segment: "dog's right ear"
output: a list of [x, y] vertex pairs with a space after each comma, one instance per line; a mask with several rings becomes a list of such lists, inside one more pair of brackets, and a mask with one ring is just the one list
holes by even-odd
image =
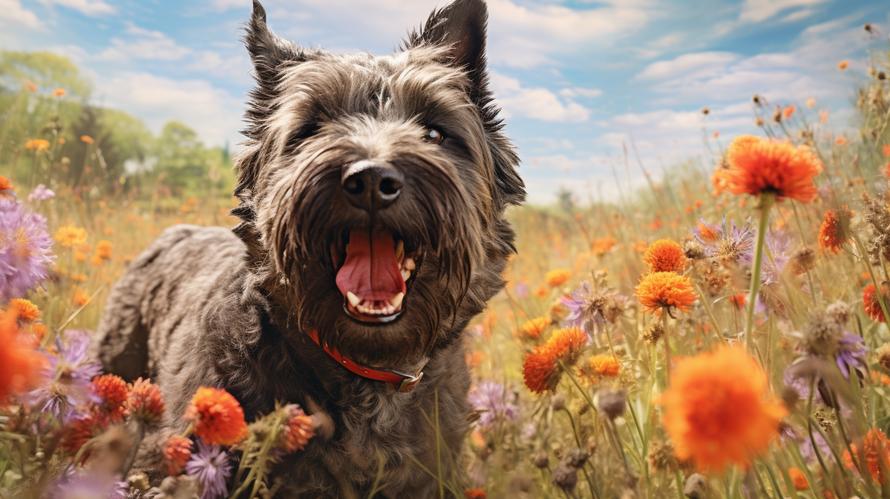
[[307, 59], [306, 53], [289, 42], [278, 37], [268, 28], [266, 12], [259, 0], [253, 0], [253, 10], [250, 21], [247, 26], [244, 41], [252, 60], [256, 73], [257, 80], [260, 85], [268, 85], [273, 83], [282, 64], [290, 62], [300, 62]]

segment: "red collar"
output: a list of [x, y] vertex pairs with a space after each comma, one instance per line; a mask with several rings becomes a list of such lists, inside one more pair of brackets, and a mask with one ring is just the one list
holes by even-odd
[[319, 345], [333, 360], [354, 374], [367, 379], [383, 382], [391, 384], [400, 392], [405, 393], [413, 390], [423, 377], [423, 369], [428, 361], [424, 360], [421, 364], [415, 374], [409, 374], [394, 370], [384, 369], [376, 369], [361, 365], [344, 356], [328, 345], [321, 342], [317, 330], [310, 330], [307, 334], [315, 344]]

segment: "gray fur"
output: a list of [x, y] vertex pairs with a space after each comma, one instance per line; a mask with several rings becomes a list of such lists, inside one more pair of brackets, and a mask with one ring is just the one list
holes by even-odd
[[[513, 233], [504, 217], [505, 206], [523, 201], [525, 189], [515, 170], [517, 156], [505, 136], [487, 85], [484, 50], [485, 4], [480, 0], [458, 0], [433, 14], [420, 32], [410, 34], [401, 51], [391, 56], [340, 55], [304, 50], [278, 38], [267, 29], [264, 9], [256, 2], [245, 40], [255, 65], [257, 85], [251, 97], [245, 150], [237, 162], [240, 224], [233, 230], [180, 226], [170, 228], [132, 264], [112, 292], [100, 326], [100, 358], [107, 369], [129, 379], [149, 375], [160, 384], [169, 406], [163, 428], [147, 440], [141, 463], [149, 467], [157, 464], [155, 449], [162, 436], [184, 428], [181, 416], [194, 390], [201, 385], [224, 387], [239, 399], [251, 419], [272, 409], [276, 401], [294, 402], [332, 417], [335, 431], [331, 439], [315, 438], [305, 450], [281, 461], [275, 476], [285, 497], [364, 497], [378, 478], [382, 497], [427, 497], [436, 492], [436, 482], [413, 463], [435, 471], [440, 460], [444, 478], [461, 483], [460, 451], [467, 426], [469, 377], [459, 333], [504, 284], [500, 275], [513, 248]], [[397, 233], [424, 254], [401, 317], [391, 324], [368, 326], [345, 316], [329, 252], [330, 238], [355, 226], [380, 226]], [[397, 204], [371, 215], [349, 206], [339, 188], [341, 167], [366, 158], [388, 163], [404, 173], [407, 185]], [[429, 356], [424, 379], [412, 393], [398, 393], [392, 386], [359, 378], [339, 366], [304, 334], [313, 327], [323, 340], [361, 364], [407, 370]], [[428, 125], [444, 131], [447, 141], [437, 145], [421, 140]], [[437, 413], [443, 452], [437, 462], [433, 416]]]

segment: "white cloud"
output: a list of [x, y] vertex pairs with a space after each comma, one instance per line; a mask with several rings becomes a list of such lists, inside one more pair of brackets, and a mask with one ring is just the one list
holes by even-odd
[[157, 31], [147, 30], [131, 24], [126, 27], [126, 31], [131, 37], [127, 39], [113, 38], [110, 46], [98, 54], [99, 59], [118, 62], [135, 59], [172, 61], [181, 60], [190, 53], [190, 49], [179, 45], [165, 34]]
[[492, 87], [498, 102], [503, 108], [507, 116], [520, 116], [542, 121], [553, 122], [580, 122], [587, 121], [590, 115], [589, 109], [568, 98], [561, 98], [550, 90], [542, 87], [527, 88], [522, 86], [519, 80], [499, 73], [493, 72], [491, 76]]
[[745, 0], [741, 10], [739, 20], [743, 22], [750, 22], [755, 23], [764, 21], [778, 14], [791, 9], [802, 8], [806, 8], [821, 5], [828, 0]]
[[659, 80], [679, 77], [688, 78], [700, 77], [718, 74], [727, 64], [736, 60], [738, 55], [727, 52], [701, 52], [682, 55], [670, 60], [658, 61], [647, 66], [638, 74], [637, 78], [643, 80]]
[[42, 0], [43, 3], [50, 5], [57, 5], [76, 10], [88, 16], [99, 16], [116, 13], [117, 9], [114, 6], [107, 3], [103, 0]]
[[20, 0], [0, 0], [0, 23], [27, 27], [33, 29], [38, 29], [43, 27], [43, 25], [37, 16], [32, 12], [24, 8], [21, 4]]
[[564, 97], [569, 98], [581, 97], [582, 98], [593, 98], [601, 96], [603, 94], [602, 90], [596, 88], [574, 87], [568, 87], [560, 90], [559, 94]]
[[168, 120], [179, 120], [195, 129], [207, 143], [216, 145], [240, 140], [237, 132], [241, 127], [242, 101], [204, 80], [174, 80], [146, 73], [125, 73], [99, 80], [94, 98], [98, 103], [127, 111], [145, 120], [149, 127], [157, 133]]

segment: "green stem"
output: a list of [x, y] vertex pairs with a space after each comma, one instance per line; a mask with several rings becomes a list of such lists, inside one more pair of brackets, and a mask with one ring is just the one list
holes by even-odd
[[760, 289], [760, 277], [762, 265], [765, 236], [768, 229], [769, 213], [772, 205], [775, 199], [773, 194], [762, 194], [760, 198], [760, 207], [761, 213], [758, 227], [757, 236], [751, 280], [747, 306], [745, 328], [746, 345], [751, 352], [753, 349], [753, 332], [755, 303]]

